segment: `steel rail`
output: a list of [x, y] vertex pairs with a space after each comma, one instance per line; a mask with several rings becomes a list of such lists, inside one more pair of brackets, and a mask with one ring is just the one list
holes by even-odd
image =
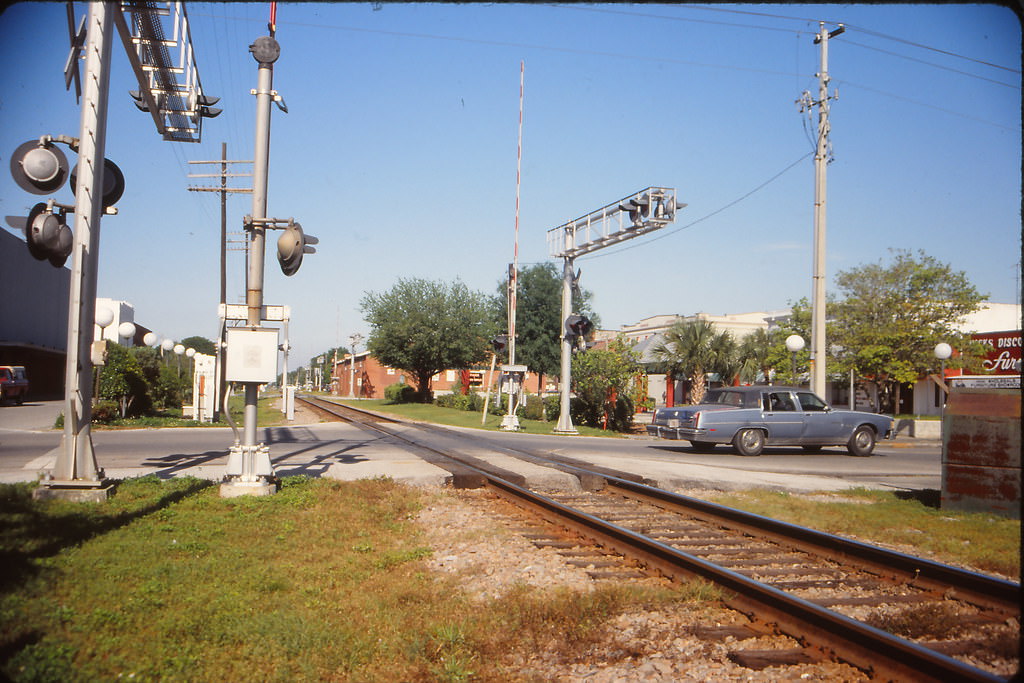
[[807, 601], [637, 533], [562, 504], [516, 485], [488, 475], [488, 485], [514, 502], [524, 504], [551, 522], [565, 526], [617, 552], [636, 558], [672, 578], [697, 577], [707, 580], [735, 593], [724, 603], [753, 619], [769, 624], [804, 645], [826, 652], [871, 674], [896, 680], [931, 681], [1005, 681], [1002, 677], [981, 670], [942, 654]]
[[682, 510], [710, 521], [726, 521], [734, 529], [771, 537], [788, 545], [849, 563], [872, 572], [902, 580], [914, 587], [935, 592], [980, 606], [1020, 616], [1021, 584], [876, 546], [774, 519], [622, 479], [608, 478], [609, 485], [639, 499], [664, 507]]
[[[483, 475], [488, 487], [510, 500], [533, 511], [554, 524], [561, 525], [612, 550], [635, 558], [674, 579], [698, 577], [720, 586], [733, 594], [724, 601], [728, 606], [795, 639], [803, 645], [845, 661], [876, 677], [920, 681], [1001, 681], [1005, 679], [805, 600], [635, 532], [562, 504], [465, 462], [449, 454], [444, 455]], [[696, 510], [719, 521], [744, 524], [761, 535], [770, 534], [792, 544], [791, 531], [803, 539], [833, 543], [844, 552], [877, 551], [870, 553], [883, 558], [895, 557], [901, 562], [916, 562], [915, 568], [927, 570], [929, 579], [939, 576], [958, 578], [969, 574], [981, 587], [994, 582], [1002, 593], [1020, 594], [1019, 585], [872, 546], [729, 508], [604, 474], [612, 486], [660, 505], [680, 505], [689, 512]], [[344, 406], [348, 409], [373, 415], [367, 411]], [[533, 459], [539, 456], [522, 451]]]

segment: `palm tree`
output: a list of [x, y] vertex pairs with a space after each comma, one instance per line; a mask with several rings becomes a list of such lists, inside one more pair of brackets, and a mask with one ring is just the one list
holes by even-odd
[[765, 383], [770, 383], [771, 377], [773, 354], [773, 348], [776, 344], [778, 335], [763, 328], [759, 328], [744, 338], [740, 348], [740, 354], [743, 359], [743, 379], [756, 383], [758, 372], [763, 375]]
[[664, 364], [668, 375], [690, 378], [692, 387], [691, 402], [698, 403], [702, 400], [706, 391], [706, 374], [717, 369], [719, 354], [723, 345], [722, 336], [731, 337], [728, 333], [717, 334], [709, 321], [699, 320], [677, 322], [664, 333], [661, 341], [652, 348], [652, 355]]
[[728, 387], [741, 373], [743, 363], [740, 353], [740, 347], [734, 336], [728, 330], [716, 334], [712, 342], [712, 350], [714, 357], [713, 364], [710, 369], [714, 373], [718, 374], [722, 383]]

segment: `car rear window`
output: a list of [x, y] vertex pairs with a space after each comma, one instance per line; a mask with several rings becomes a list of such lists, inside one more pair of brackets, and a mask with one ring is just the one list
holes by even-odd
[[757, 399], [756, 395], [748, 392], [744, 392], [724, 390], [710, 390], [701, 403], [710, 404], [728, 405], [738, 407], [757, 407]]

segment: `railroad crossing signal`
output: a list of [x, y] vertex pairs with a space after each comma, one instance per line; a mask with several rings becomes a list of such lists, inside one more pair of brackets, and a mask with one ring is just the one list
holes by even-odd
[[313, 245], [318, 244], [318, 238], [305, 234], [300, 223], [293, 223], [285, 227], [277, 242], [278, 259], [282, 272], [287, 276], [293, 275], [299, 268], [302, 262], [303, 254], [317, 252]]
[[[73, 195], [77, 186], [78, 164], [69, 173], [67, 158], [56, 143], [65, 143], [73, 150], [78, 151], [80, 141], [70, 137], [45, 135], [38, 139], [28, 141], [18, 146], [11, 157], [10, 168], [13, 179], [23, 189], [35, 195], [51, 194], [61, 189], [70, 177]], [[74, 235], [66, 220], [67, 213], [74, 211], [74, 206], [58, 204], [53, 198], [44, 203], [35, 204], [25, 220], [18, 217], [8, 217], [8, 224], [23, 229], [30, 254], [37, 260], [47, 260], [55, 267], [63, 267], [73, 250]], [[115, 163], [104, 158], [103, 177], [102, 206], [105, 211], [122, 197], [125, 187], [124, 176]]]
[[592, 322], [584, 316], [574, 314], [567, 317], [565, 324], [565, 328], [566, 332], [565, 337], [571, 347], [578, 347], [579, 343], [591, 330], [593, 326]]
[[73, 248], [73, 233], [66, 223], [64, 213], [54, 213], [52, 206], [45, 203], [37, 203], [30, 212], [24, 226], [29, 253], [37, 260], [48, 260], [55, 267], [59, 268], [63, 267]]

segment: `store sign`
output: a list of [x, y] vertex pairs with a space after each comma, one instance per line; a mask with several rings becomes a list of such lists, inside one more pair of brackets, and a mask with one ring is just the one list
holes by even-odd
[[983, 364], [984, 370], [997, 375], [1019, 375], [1021, 371], [1021, 350], [1022, 340], [1020, 331], [979, 333], [972, 335], [973, 339], [987, 345], [989, 349]]

